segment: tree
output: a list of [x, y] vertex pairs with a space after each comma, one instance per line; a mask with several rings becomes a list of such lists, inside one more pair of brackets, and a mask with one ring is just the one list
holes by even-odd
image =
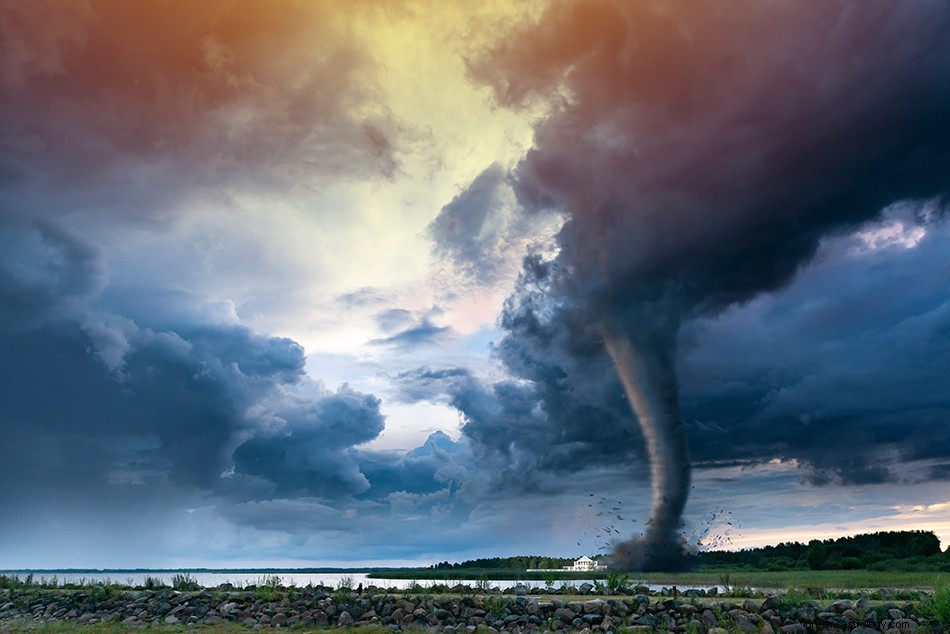
[[810, 569], [819, 570], [823, 568], [825, 564], [827, 555], [825, 546], [820, 540], [812, 540], [809, 543], [805, 553], [805, 559]]

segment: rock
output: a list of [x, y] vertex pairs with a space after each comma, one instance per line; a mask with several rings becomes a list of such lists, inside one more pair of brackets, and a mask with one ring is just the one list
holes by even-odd
[[564, 608], [559, 608], [554, 611], [553, 617], [560, 620], [565, 623], [569, 623], [573, 621], [574, 618], [576, 618], [576, 613], [571, 609], [567, 607], [562, 607]]
[[740, 613], [735, 615], [733, 618], [734, 623], [738, 629], [747, 634], [756, 634], [759, 628], [746, 616]]
[[583, 606], [583, 610], [585, 614], [595, 613], [599, 613], [602, 611], [604, 604], [603, 600], [599, 599], [595, 599], [588, 601], [584, 602]]
[[887, 612], [889, 618], [893, 620], [901, 619], [905, 618], [905, 614], [902, 610], [896, 609], [888, 609]]
[[881, 634], [876, 629], [860, 626], [851, 630], [851, 634]]
[[338, 625], [341, 627], [349, 627], [353, 625], [355, 621], [348, 611], [343, 610], [345, 611], [341, 612], [338, 618]]
[[593, 590], [594, 586], [587, 582], [581, 584], [578, 588], [578, 593], [582, 595], [588, 594]]
[[657, 617], [651, 614], [644, 614], [640, 615], [636, 622], [639, 625], [647, 625], [651, 627], [656, 627], [658, 623]]
[[785, 625], [780, 628], [780, 634], [807, 634], [807, 630], [806, 626], [800, 623], [794, 623]]
[[831, 608], [835, 611], [839, 613], [843, 613], [844, 611], [852, 608], [852, 602], [846, 599], [843, 599], [835, 601], [831, 604]]
[[173, 615], [169, 615], [165, 617], [164, 621], [166, 624], [173, 625], [179, 623], [179, 619], [175, 616]]
[[743, 608], [746, 612], [753, 613], [758, 613], [760, 608], [760, 604], [752, 599], [746, 599], [743, 603]]
[[818, 621], [824, 624], [828, 624], [839, 629], [848, 629], [850, 624], [848, 620], [842, 616], [834, 612], [820, 612], [817, 616]]
[[728, 631], [726, 629], [719, 627], [714, 627], [710, 629], [709, 629], [707, 634], [728, 634]]
[[763, 602], [761, 606], [760, 611], [770, 610], [779, 610], [781, 607], [781, 599], [778, 595], [772, 594], [767, 597]]
[[514, 589], [515, 595], [520, 597], [526, 595], [528, 591], [528, 587], [520, 583], [515, 585]]

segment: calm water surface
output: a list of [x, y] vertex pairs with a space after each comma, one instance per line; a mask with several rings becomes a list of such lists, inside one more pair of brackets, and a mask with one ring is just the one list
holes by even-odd
[[[128, 572], [118, 571], [90, 572], [0, 571], [3, 575], [16, 576], [22, 579], [32, 572], [35, 581], [55, 581], [60, 585], [69, 583], [76, 584], [112, 583], [136, 586], [144, 585], [146, 578], [150, 577], [169, 585], [176, 574], [187, 574], [194, 579], [203, 587], [214, 587], [228, 582], [238, 588], [250, 585], [261, 585], [273, 577], [279, 577], [281, 585], [303, 587], [309, 584], [337, 587], [347, 582], [353, 587], [360, 584], [390, 589], [404, 589], [413, 584], [414, 580], [369, 578], [366, 573], [351, 572], [341, 573], [317, 573], [279, 572], [272, 573], [212, 572], [182, 573], [162, 571], [142, 571]], [[489, 580], [493, 588], [506, 589], [521, 583], [530, 588], [544, 588], [544, 582], [536, 580]], [[459, 583], [475, 587], [477, 583], [487, 583], [483, 580], [424, 580], [415, 582], [424, 587], [437, 583], [451, 586]], [[554, 587], [559, 588], [564, 583], [576, 587], [585, 582], [593, 583], [593, 580], [556, 581]], [[656, 591], [668, 586], [653, 584], [643, 584]], [[708, 589], [715, 586], [689, 586], [698, 588]]]

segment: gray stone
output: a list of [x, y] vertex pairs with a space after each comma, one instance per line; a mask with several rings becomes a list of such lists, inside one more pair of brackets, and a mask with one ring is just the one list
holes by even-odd
[[578, 588], [578, 593], [582, 595], [588, 594], [593, 590], [594, 586], [587, 582], [581, 584]]
[[766, 597], [761, 606], [760, 611], [770, 610], [779, 610], [781, 607], [781, 598], [777, 595], [773, 594]]
[[852, 608], [852, 602], [846, 599], [843, 599], [835, 601], [831, 604], [831, 608], [836, 612], [843, 613], [844, 611]]
[[902, 610], [896, 609], [888, 609], [887, 612], [889, 618], [894, 620], [899, 619], [903, 619], [906, 615]]
[[172, 615], [167, 615], [164, 620], [166, 624], [174, 625], [175, 624], [179, 623], [179, 619], [176, 616]]
[[583, 606], [583, 610], [586, 614], [595, 613], [599, 613], [602, 611], [604, 604], [603, 600], [599, 599], [595, 599], [588, 601], [584, 602]]
[[736, 614], [733, 619], [738, 629], [747, 634], [756, 634], [759, 628], [746, 616], [742, 614]]
[[553, 614], [554, 618], [558, 619], [566, 623], [570, 623], [576, 617], [576, 613], [571, 609], [567, 607], [563, 607], [555, 610]]
[[878, 630], [862, 626], [860, 626], [851, 630], [851, 634], [881, 634]]
[[651, 614], [644, 614], [639, 616], [637, 620], [637, 624], [642, 625], [646, 625], [654, 627], [659, 623], [657, 617]]
[[780, 634], [807, 634], [807, 630], [806, 626], [800, 623], [794, 623], [785, 625], [780, 628]]

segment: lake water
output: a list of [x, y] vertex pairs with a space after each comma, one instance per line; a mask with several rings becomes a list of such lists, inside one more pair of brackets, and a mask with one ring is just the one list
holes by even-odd
[[[138, 586], [144, 585], [146, 578], [150, 577], [170, 586], [172, 577], [178, 574], [187, 574], [203, 587], [214, 587], [227, 582], [238, 588], [250, 585], [261, 585], [273, 577], [279, 577], [281, 585], [303, 587], [309, 584], [337, 588], [346, 581], [355, 588], [358, 584], [396, 590], [405, 589], [414, 583], [426, 587], [437, 583], [452, 586], [460, 583], [473, 587], [486, 581], [466, 580], [414, 580], [369, 578], [366, 573], [352, 572], [315, 573], [287, 572], [262, 573], [256, 572], [205, 572], [183, 573], [163, 571], [123, 571], [61, 572], [39, 571], [0, 571], [2, 575], [17, 576], [22, 579], [32, 572], [35, 582], [56, 580], [58, 584], [82, 584], [111, 583]], [[490, 580], [491, 588], [506, 589], [521, 583], [530, 588], [545, 588], [544, 582], [536, 580]], [[554, 588], [560, 588], [564, 583], [576, 587], [586, 581], [573, 579], [568, 581], [555, 581]], [[656, 591], [669, 585], [643, 584]], [[714, 586], [690, 586], [697, 588], [709, 589]], [[686, 590], [687, 586], [681, 586], [679, 590]], [[594, 580], [585, 580], [591, 584]]]

